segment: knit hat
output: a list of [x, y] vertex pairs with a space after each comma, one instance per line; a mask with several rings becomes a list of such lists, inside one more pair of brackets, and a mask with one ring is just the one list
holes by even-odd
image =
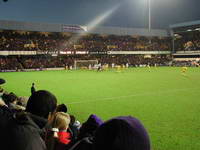
[[98, 128], [95, 134], [94, 143], [95, 150], [109, 149], [110, 150], [150, 150], [150, 140], [147, 131], [139, 120], [133, 117], [129, 116], [123, 116], [121, 117], [117, 117], [107, 121]]

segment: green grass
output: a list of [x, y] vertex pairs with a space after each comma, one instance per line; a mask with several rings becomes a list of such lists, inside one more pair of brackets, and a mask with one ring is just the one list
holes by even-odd
[[48, 90], [55, 94], [58, 99], [59, 103], [64, 103], [68, 105], [69, 113], [73, 114], [82, 122], [86, 120], [91, 113], [96, 114], [104, 120], [110, 119], [111, 117], [125, 115], [130, 115], [140, 119], [148, 131], [150, 136], [153, 150], [196, 150], [200, 149], [200, 83], [200, 68], [188, 68], [187, 76], [183, 76], [181, 73], [181, 68], [175, 68], [164, 67], [160, 68], [151, 68], [150, 73], [147, 68], [135, 68], [126, 70], [119, 73], [112, 70], [103, 72], [89, 71], [53, 71], [31, 72], [0, 73], [0, 77], [6, 79], [7, 83], [3, 87], [8, 91], [12, 91], [19, 96], [30, 96], [30, 91], [31, 83], [35, 82], [37, 90], [42, 89]]

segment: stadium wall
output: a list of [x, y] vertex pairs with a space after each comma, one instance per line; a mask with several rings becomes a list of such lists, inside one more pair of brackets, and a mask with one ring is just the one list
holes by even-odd
[[[62, 32], [67, 31], [63, 28], [69, 25], [70, 29], [72, 25], [59, 24], [41, 23], [26, 22], [14, 21], [0, 20], [0, 29], [3, 30], [17, 30], [30, 31], [49, 32]], [[97, 27], [94, 29], [90, 29], [88, 26], [87, 31], [87, 32], [91, 33], [100, 34], [104, 34], [123, 35], [129, 35], [148, 36], [153, 36], [166, 37], [170, 36], [170, 33], [166, 30], [152, 29], [150, 33], [148, 30], [149, 29], [139, 28], [131, 28], [113, 27]], [[80, 26], [78, 25], [73, 25], [76, 26]], [[73, 32], [74, 32], [74, 30], [70, 31]], [[69, 29], [68, 32], [70, 32]], [[80, 27], [82, 27], [81, 25]]]

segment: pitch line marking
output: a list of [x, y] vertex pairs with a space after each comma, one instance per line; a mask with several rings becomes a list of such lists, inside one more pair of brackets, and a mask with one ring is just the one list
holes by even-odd
[[80, 101], [68, 103], [66, 104], [79, 104], [83, 103], [96, 102], [103, 101], [114, 100], [123, 98], [134, 97], [140, 96], [151, 95], [156, 95], [166, 93], [172, 93], [182, 91], [194, 90], [198, 88], [185, 88], [187, 89], [183, 89], [169, 90], [165, 91], [153, 92], [149, 92], [137, 94], [122, 96], [114, 97], [110, 97], [104, 98], [93, 100]]

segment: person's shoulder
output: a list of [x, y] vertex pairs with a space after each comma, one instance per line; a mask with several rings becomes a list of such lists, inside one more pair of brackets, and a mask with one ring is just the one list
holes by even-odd
[[[11, 148], [18, 149], [16, 150], [27, 149], [33, 149], [42, 150], [46, 149], [44, 142], [41, 138], [40, 134], [42, 131], [34, 122], [29, 116], [26, 112], [18, 112], [13, 115], [13, 119], [9, 121], [7, 134], [11, 137], [19, 140], [15, 140], [12, 145], [8, 146]], [[28, 144], [23, 144], [23, 143], [27, 143]], [[24, 142], [21, 142], [22, 141]]]

